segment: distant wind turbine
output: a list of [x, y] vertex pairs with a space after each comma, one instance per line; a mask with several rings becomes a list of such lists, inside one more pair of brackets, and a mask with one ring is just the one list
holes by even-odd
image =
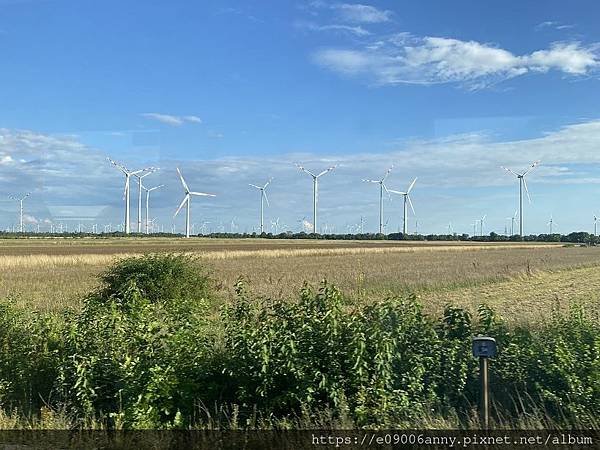
[[506, 167], [501, 167], [506, 171], [517, 177], [519, 181], [519, 234], [522, 238], [524, 232], [523, 207], [523, 189], [525, 190], [529, 203], [531, 203], [531, 200], [527, 185], [525, 178], [534, 168], [540, 164], [540, 161], [535, 161], [531, 166], [522, 173], [518, 173]]
[[383, 178], [379, 180], [363, 179], [362, 181], [366, 182], [379, 184], [380, 189], [379, 196], [379, 234], [383, 234], [384, 227], [383, 218], [383, 191], [389, 192], [386, 185], [385, 186], [385, 181], [393, 168], [392, 165], [386, 172]]
[[306, 173], [312, 177], [313, 181], [313, 233], [318, 233], [317, 222], [317, 214], [318, 192], [318, 179], [322, 176], [335, 169], [336, 165], [330, 167], [317, 174], [316, 175], [306, 169], [302, 165], [296, 164], [299, 170]]
[[254, 184], [249, 184], [250, 186], [255, 188], [260, 191], [260, 234], [264, 234], [264, 201], [269, 206], [268, 198], [266, 194], [266, 190], [267, 186], [271, 183], [272, 179], [269, 179], [262, 187]]
[[554, 226], [556, 223], [553, 219], [552, 215], [551, 214], [549, 221], [547, 225], [549, 226], [549, 230], [551, 235], [553, 234]]
[[514, 236], [515, 225], [516, 219], [519, 213], [518, 209], [517, 209], [512, 217], [509, 217], [506, 219], [511, 221], [511, 236]]
[[[158, 168], [151, 167], [151, 168], [144, 169], [144, 173], [134, 174], [138, 181], [138, 205], [137, 228], [137, 232], [140, 233], [142, 232], [142, 189], [143, 191], [142, 179], [158, 170]], [[147, 230], [147, 225], [146, 228]]]
[[488, 215], [484, 215], [479, 221], [480, 227], [480, 235], [483, 236], [484, 234], [484, 228], [485, 220], [487, 216]]
[[25, 199], [29, 197], [32, 193], [27, 193], [22, 197], [18, 197], [10, 195], [9, 194], [9, 198], [18, 202], [19, 202], [19, 210], [20, 224], [19, 229], [20, 233], [24, 233], [24, 214], [23, 203]]
[[594, 236], [597, 236], [597, 224], [598, 218], [595, 214], [594, 216]]
[[188, 238], [190, 237], [190, 219], [191, 197], [194, 196], [202, 196], [215, 197], [215, 195], [206, 193], [190, 191], [188, 186], [183, 177], [179, 168], [177, 168], [177, 172], [180, 178], [182, 185], [184, 189], [184, 198], [175, 213], [174, 218], [185, 204], [186, 208], [186, 233], [185, 237]]
[[403, 233], [404, 235], [408, 234], [408, 208], [409, 204], [414, 215], [415, 211], [410, 197], [410, 193], [416, 182], [418, 178], [415, 178], [409, 186], [405, 192], [389, 189], [388, 188], [388, 192], [403, 196], [404, 203], [403, 208]]
[[160, 188], [165, 186], [161, 184], [161, 185], [156, 186], [151, 188], [146, 188], [146, 187], [142, 185], [142, 189], [146, 191], [145, 213], [145, 230], [146, 234], [149, 234], [149, 228], [150, 224], [149, 215], [149, 203], [150, 193], [155, 190], [159, 189]]
[[125, 209], [124, 232], [129, 235], [130, 231], [130, 180], [131, 176], [135, 176], [153, 168], [142, 169], [134, 171], [130, 171], [124, 166], [120, 164], [109, 158], [107, 158], [108, 161], [120, 170], [122, 171], [125, 176], [125, 186], [124, 191]]

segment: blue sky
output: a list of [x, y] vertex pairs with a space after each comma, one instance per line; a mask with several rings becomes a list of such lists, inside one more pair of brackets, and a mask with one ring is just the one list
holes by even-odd
[[[531, 2], [436, 1], [359, 3], [314, 1], [256, 2], [0, 0], [0, 228], [11, 227], [17, 219], [16, 205], [5, 196], [33, 191], [25, 206], [30, 227], [51, 222], [118, 223], [122, 220], [122, 176], [104, 160], [108, 155], [134, 169], [152, 164], [162, 169], [146, 179], [149, 185], [164, 183], [166, 187], [154, 193], [152, 216], [168, 230], [182, 193], [174, 168], [179, 165], [193, 189], [217, 193], [215, 199], [200, 199], [193, 204], [193, 222], [210, 221], [212, 229], [230, 229], [232, 219], [240, 232], [257, 226], [258, 196], [249, 186], [273, 177], [266, 223], [278, 217], [285, 228], [297, 230], [302, 219], [311, 220], [311, 181], [293, 167], [297, 161], [316, 171], [337, 163], [336, 170], [322, 179], [320, 191], [320, 224], [342, 233], [364, 218], [366, 231], [377, 229], [377, 188], [359, 180], [379, 177], [393, 164], [388, 187], [402, 190], [415, 177], [419, 177], [413, 196], [417, 216], [411, 219], [410, 230], [418, 219], [420, 232], [443, 232], [451, 221], [456, 232], [470, 232], [475, 219], [487, 214], [486, 231], [502, 231], [516, 208], [516, 182], [500, 170], [500, 164], [520, 170], [539, 158], [543, 164], [528, 179], [534, 203], [527, 205], [527, 232], [545, 232], [551, 214], [559, 231], [591, 230], [593, 214], [600, 214], [597, 196], [600, 179], [600, 29], [600, 4], [582, 0], [574, 6], [559, 1]], [[387, 231], [396, 231], [401, 222], [401, 201], [386, 201]], [[181, 230], [183, 216], [173, 222]]]

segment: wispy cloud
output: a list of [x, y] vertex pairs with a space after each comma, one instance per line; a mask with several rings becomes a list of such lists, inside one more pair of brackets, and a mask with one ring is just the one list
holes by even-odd
[[540, 30], [551, 28], [552, 29], [560, 30], [564, 30], [571, 29], [575, 27], [575, 25], [569, 24], [563, 24], [559, 22], [555, 21], [545, 21], [540, 23], [535, 26], [535, 29], [539, 31]]
[[326, 32], [330, 32], [347, 33], [358, 36], [369, 36], [371, 33], [367, 30], [361, 26], [355, 26], [339, 24], [320, 25], [310, 22], [297, 22], [296, 25], [297, 27], [312, 31]]
[[337, 3], [330, 6], [341, 20], [354, 23], [380, 23], [389, 21], [392, 15], [392, 11], [378, 9], [378, 8], [368, 5], [360, 4]]
[[551, 44], [549, 48], [522, 55], [516, 55], [509, 51], [490, 44], [442, 37], [420, 37], [407, 33], [399, 33], [388, 37], [350, 48], [323, 48], [313, 53], [313, 61], [323, 67], [344, 75], [361, 76], [376, 84], [389, 85], [405, 83], [417, 84], [458, 83], [471, 89], [483, 88], [497, 82], [527, 74], [536, 74], [557, 71], [566, 76], [588, 75], [596, 71], [600, 65], [600, 48], [599, 44], [585, 45], [580, 42], [556, 42]]
[[150, 112], [148, 113], [142, 113], [141, 116], [148, 119], [154, 120], [167, 125], [174, 126], [180, 126], [187, 122], [194, 123], [202, 123], [202, 120], [198, 117], [193, 115], [181, 116], [160, 113]]

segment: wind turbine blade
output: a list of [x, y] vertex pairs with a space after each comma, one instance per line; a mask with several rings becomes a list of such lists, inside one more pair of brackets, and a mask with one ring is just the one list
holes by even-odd
[[388, 193], [392, 193], [400, 195], [405, 195], [406, 193], [404, 192], [391, 189], [388, 189], [387, 191]]
[[217, 197], [215, 196], [217, 195], [208, 193], [196, 192], [190, 191], [189, 194], [192, 195], [200, 196]]
[[301, 171], [305, 172], [306, 173], [313, 177], [315, 177], [315, 175], [311, 172], [302, 166], [298, 164], [296, 164], [297, 168]]
[[186, 192], [189, 192], [189, 188], [184, 179], [179, 168], [177, 168], [177, 172], [180, 178], [182, 184]]
[[415, 184], [417, 180], [417, 178], [415, 178], [410, 185], [406, 192], [408, 194], [410, 193]]
[[123, 198], [125, 198], [130, 185], [130, 176], [126, 177], [125, 187], [124, 189]]
[[376, 183], [380, 183], [380, 180], [363, 179], [362, 179], [363, 182]]
[[523, 174], [523, 176], [527, 175], [529, 173], [542, 162], [538, 160], [533, 163], [532, 164]]
[[392, 164], [392, 166], [388, 168], [382, 180], [381, 180], [382, 182], [386, 180], [392, 170], [394, 166]]
[[414, 215], [416, 215], [411, 199], [409, 195], [407, 193], [406, 195], [407, 199], [411, 209]]
[[266, 202], [267, 206], [270, 206], [268, 198], [265, 190], [264, 189], [261, 191], [264, 198]]
[[107, 160], [116, 167], [120, 169], [123, 173], [127, 173], [127, 169], [122, 165], [118, 163], [111, 159], [112, 158], [107, 157]]
[[501, 166], [501, 168], [510, 173], [518, 177], [520, 175], [518, 174], [512, 170], [503, 166]]
[[513, 217], [514, 218], [518, 217], [519, 211], [520, 210], [516, 209], [514, 214]]
[[179, 212], [184, 205], [188, 200], [189, 198], [189, 194], [186, 194], [184, 198], [176, 211], [173, 217], [176, 217]]
[[487, 216], [488, 215], [484, 215], [481, 220], [481, 222], [484, 222]]
[[272, 179], [271, 177], [263, 187], [262, 190], [263, 188], [263, 190], [267, 188], [267, 186], [271, 183]]
[[262, 188], [258, 186], [253, 184], [249, 184], [250, 186], [260, 190], [262, 190]]
[[523, 184], [527, 195], [528, 201], [531, 205], [531, 199], [527, 184], [525, 178], [523, 178]]
[[335, 170], [336, 165], [332, 166], [321, 172], [316, 176], [319, 177], [333, 170], [334, 168]]

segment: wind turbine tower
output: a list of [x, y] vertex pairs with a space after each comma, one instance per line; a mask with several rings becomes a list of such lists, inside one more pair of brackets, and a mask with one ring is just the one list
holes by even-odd
[[267, 186], [271, 183], [272, 179], [269, 179], [262, 187], [254, 184], [249, 184], [250, 186], [255, 188], [260, 191], [260, 234], [264, 234], [264, 201], [269, 206], [268, 198], [266, 194], [266, 190]]
[[182, 185], [184, 189], [184, 198], [175, 213], [174, 218], [185, 204], [186, 208], [186, 238], [190, 238], [190, 214], [191, 200], [192, 196], [200, 196], [215, 197], [215, 195], [206, 193], [190, 191], [188, 186], [183, 177], [179, 168], [177, 168], [177, 172], [180, 178]]
[[318, 179], [322, 176], [335, 169], [335, 165], [330, 167], [316, 175], [306, 169], [302, 165], [296, 164], [299, 170], [306, 173], [312, 177], [313, 181], [313, 228], [312, 226], [313, 233], [318, 233], [317, 220], [317, 213], [318, 191]]
[[155, 190], [159, 189], [160, 188], [165, 186], [163, 184], [150, 188], [146, 188], [143, 184], [141, 185], [142, 189], [146, 191], [145, 213], [145, 233], [149, 235], [149, 227], [150, 223], [149, 216], [149, 203], [150, 193]]
[[540, 164], [540, 161], [534, 161], [528, 169], [521, 173], [515, 172], [509, 168], [503, 167], [501, 168], [515, 176], [516, 176], [519, 181], [519, 234], [522, 238], [523, 236], [524, 229], [523, 224], [524, 223], [523, 216], [523, 189], [526, 192], [529, 203], [531, 203], [531, 200], [526, 181], [525, 177], [537, 166]]
[[414, 215], [415, 213], [414, 208], [412, 202], [410, 198], [410, 193], [416, 182], [418, 178], [415, 178], [405, 192], [389, 189], [388, 192], [404, 196], [403, 197], [404, 202], [403, 209], [403, 234], [406, 235], [408, 234], [408, 208], [409, 204]]
[[392, 165], [386, 172], [383, 178], [379, 180], [362, 179], [362, 181], [366, 182], [379, 184], [380, 189], [379, 196], [379, 234], [383, 234], [384, 227], [383, 218], [383, 191], [389, 192], [386, 185], [385, 186], [385, 181], [393, 168]]
[[18, 202], [19, 202], [19, 215], [20, 219], [19, 232], [22, 233], [24, 232], [24, 223], [23, 219], [24, 215], [23, 203], [25, 199], [29, 197], [31, 193], [27, 193], [22, 197], [17, 197], [10, 195], [9, 198]]

